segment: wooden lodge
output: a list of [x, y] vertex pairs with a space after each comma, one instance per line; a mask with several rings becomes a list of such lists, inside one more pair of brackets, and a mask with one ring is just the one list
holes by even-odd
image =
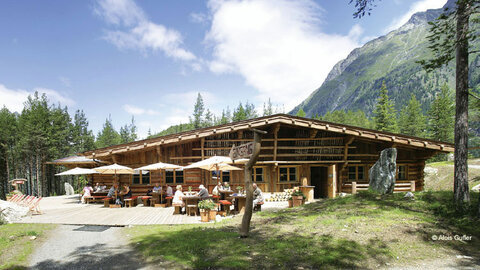
[[[253, 140], [253, 132], [249, 129], [254, 128], [268, 132], [262, 137], [260, 157], [253, 171], [253, 179], [264, 192], [280, 192], [285, 189], [304, 184], [314, 186], [315, 197], [334, 197], [341, 192], [351, 193], [368, 187], [368, 171], [378, 158], [383, 149], [394, 147], [398, 149], [397, 162], [397, 191], [416, 190], [423, 190], [424, 180], [423, 172], [426, 160], [438, 153], [452, 152], [454, 149], [452, 144], [397, 134], [390, 133], [281, 114], [268, 116], [154, 138], [98, 149], [80, 154], [89, 159], [110, 163], [116, 163], [134, 168], [158, 162], [165, 162], [184, 166], [212, 156], [228, 156], [233, 144], [239, 145]], [[142, 172], [132, 175], [122, 175], [118, 176], [121, 183], [130, 183], [133, 193], [137, 195], [145, 194], [157, 182], [163, 186], [170, 185], [197, 186], [203, 183], [211, 192], [217, 181], [215, 173], [199, 169], [176, 170]], [[221, 172], [219, 176], [223, 182], [229, 182], [232, 187], [243, 185], [244, 171]], [[112, 175], [99, 175], [93, 175], [93, 184], [99, 182], [110, 187], [114, 179]]]

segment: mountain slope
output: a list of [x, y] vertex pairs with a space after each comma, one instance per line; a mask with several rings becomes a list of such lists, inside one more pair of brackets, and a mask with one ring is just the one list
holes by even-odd
[[[302, 107], [309, 117], [317, 114], [322, 115], [329, 111], [340, 110], [360, 109], [370, 115], [376, 103], [382, 82], [385, 81], [390, 97], [394, 100], [397, 110], [401, 109], [410, 99], [410, 93], [416, 94], [417, 99], [421, 101], [423, 111], [428, 109], [431, 101], [442, 85], [447, 83], [453, 91], [455, 86], [455, 79], [454, 62], [448, 66], [427, 74], [416, 61], [427, 58], [431, 56], [427, 39], [429, 26], [428, 22], [438, 17], [443, 9], [438, 9], [414, 14], [407, 23], [400, 28], [365, 44], [363, 47], [353, 50], [348, 57], [335, 65], [327, 77], [324, 83], [290, 113], [294, 114]], [[480, 55], [471, 55], [471, 85], [478, 86], [480, 81], [480, 74], [476, 66], [480, 65]]]

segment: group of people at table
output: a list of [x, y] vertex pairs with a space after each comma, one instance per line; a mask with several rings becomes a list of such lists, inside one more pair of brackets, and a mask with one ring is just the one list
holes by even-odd
[[[173, 205], [180, 205], [185, 208], [185, 200], [189, 197], [195, 197], [199, 200], [203, 200], [211, 198], [210, 194], [204, 185], [199, 185], [199, 192], [183, 192], [182, 185], [177, 185], [175, 193], [170, 185], [167, 185], [164, 193], [163, 188], [157, 182], [152, 190], [147, 193], [147, 195], [167, 195], [165, 196], [159, 196], [160, 203], [164, 203], [167, 197], [173, 197], [172, 202]], [[118, 183], [114, 183], [108, 191], [106, 196], [115, 200], [115, 203], [123, 205], [125, 199], [132, 197], [132, 192], [128, 184], [124, 184], [120, 191], [119, 188]], [[100, 183], [96, 183], [95, 188], [92, 188], [88, 183], [83, 190], [82, 203], [85, 203], [85, 197], [92, 196], [92, 193], [106, 192], [106, 187]], [[222, 193], [227, 193], [231, 192], [231, 189], [227, 182], [223, 183], [219, 182], [212, 191], [212, 195], [221, 197]], [[261, 189], [253, 182], [253, 206], [264, 201]]]

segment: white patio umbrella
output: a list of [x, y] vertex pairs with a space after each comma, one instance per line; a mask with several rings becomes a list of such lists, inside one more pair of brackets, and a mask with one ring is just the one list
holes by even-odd
[[[190, 164], [190, 165], [184, 167], [184, 169], [200, 168], [202, 169], [211, 170], [215, 170], [221, 164], [230, 164], [234, 163], [232, 159], [230, 157], [224, 156], [214, 156], [204, 160]], [[235, 161], [235, 163], [240, 163], [242, 162]]]
[[134, 170], [132, 168], [120, 165], [119, 165], [115, 163], [115, 164], [103, 166], [95, 168], [93, 169], [96, 171], [102, 174], [133, 174], [134, 172]]
[[153, 170], [157, 170], [174, 169], [179, 169], [183, 168], [182, 166], [166, 163], [158, 162], [160, 163], [156, 163], [137, 168], [134, 170], [146, 170], [148, 171]]
[[209, 170], [212, 171], [216, 171], [214, 170], [221, 171], [228, 171], [237, 170], [241, 170], [243, 169], [227, 164], [219, 164], [218, 166], [211, 169]]
[[73, 169], [72, 169], [59, 173], [55, 174], [56, 176], [73, 175], [82, 175], [93, 174], [97, 174], [98, 172], [92, 169], [85, 168], [81, 168], [77, 167]]

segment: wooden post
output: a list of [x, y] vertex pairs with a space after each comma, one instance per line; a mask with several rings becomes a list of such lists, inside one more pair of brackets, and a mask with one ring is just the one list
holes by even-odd
[[357, 193], [357, 189], [356, 184], [358, 184], [354, 181], [353, 183], [352, 181], [352, 194], [356, 194]]
[[413, 193], [415, 190], [415, 181], [410, 181], [410, 188]]
[[251, 179], [252, 177], [252, 169], [256, 162], [260, 153], [261, 143], [261, 134], [267, 133], [264, 131], [252, 129], [254, 132], [254, 144], [253, 153], [249, 160], [245, 165], [245, 169], [244, 180], [246, 192], [246, 199], [245, 212], [242, 219], [242, 223], [240, 229], [240, 237], [244, 238], [248, 237], [250, 225], [253, 209], [253, 188]]
[[337, 177], [336, 172], [336, 165], [331, 165], [329, 166], [328, 167], [328, 175], [327, 180], [328, 188], [328, 198], [335, 198], [336, 194]]
[[273, 131], [274, 133], [274, 143], [273, 156], [273, 160], [276, 161], [277, 157], [278, 141], [278, 132], [280, 128], [280, 124], [276, 124]]

